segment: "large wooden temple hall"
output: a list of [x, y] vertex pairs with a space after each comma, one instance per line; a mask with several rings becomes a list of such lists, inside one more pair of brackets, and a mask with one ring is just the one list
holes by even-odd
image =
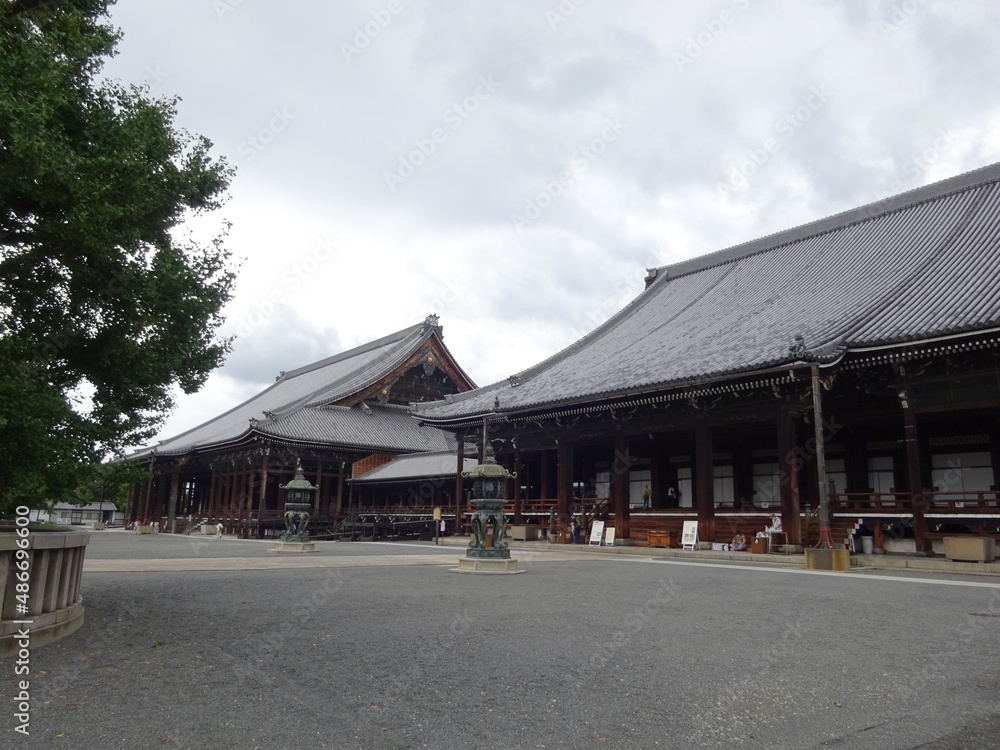
[[[149, 469], [149, 481], [131, 487], [129, 520], [156, 523], [165, 530], [182, 531], [202, 523], [223, 523], [227, 532], [260, 535], [283, 528], [284, 484], [293, 479], [297, 462], [301, 462], [306, 478], [319, 489], [312, 496], [313, 529], [325, 532], [365, 504], [391, 505], [408, 513], [429, 513], [432, 506], [454, 507], [454, 481], [440, 482], [442, 452], [450, 458], [449, 480], [460, 465], [470, 469], [475, 460], [455, 459], [456, 442], [452, 434], [420, 425], [408, 415], [410, 404], [468, 390], [475, 386], [443, 343], [443, 328], [433, 314], [421, 323], [315, 363], [279, 374], [275, 383], [246, 402], [193, 429], [135, 454], [132, 458]], [[382, 479], [370, 478], [355, 496], [353, 482], [371, 472], [403, 456], [424, 460], [403, 462], [409, 470], [398, 470]]]
[[554, 356], [501, 382], [477, 389], [444, 345], [436, 318], [282, 376], [263, 393], [200, 427], [136, 455], [152, 469], [149, 482], [132, 489], [132, 518], [158, 519], [175, 530], [184, 516], [220, 519], [235, 529], [281, 517], [283, 490], [299, 459], [317, 490], [313, 511], [328, 528], [359, 508], [389, 513], [444, 506], [459, 525], [470, 511], [459, 471], [470, 467], [469, 451], [481, 452], [484, 422], [498, 459], [518, 475], [508, 487], [511, 520], [564, 531], [571, 518], [605, 518], [622, 543], [644, 543], [653, 531], [676, 542], [683, 521], [697, 521], [700, 540], [728, 543], [737, 531], [748, 537], [779, 519], [788, 544], [815, 545], [820, 531], [817, 511], [822, 494], [828, 498], [834, 544], [847, 544], [853, 531], [866, 528], [886, 550], [930, 552], [945, 534], [1000, 535], [997, 477], [1000, 453], [1000, 163], [709, 255], [647, 271], [646, 288], [613, 318]]
[[[571, 514], [606, 515], [621, 540], [642, 541], [651, 531], [676, 532], [684, 520], [697, 520], [700, 539], [725, 543], [739, 530], [748, 536], [779, 518], [789, 544], [816, 544], [821, 493], [830, 499], [833, 543], [845, 544], [854, 528], [867, 528], [885, 548], [929, 552], [943, 534], [1000, 535], [997, 474], [1000, 459], [1000, 165], [995, 165], [692, 260], [649, 270], [645, 290], [613, 318], [553, 357], [493, 385], [413, 405], [419, 423], [453, 432], [460, 442], [477, 440], [485, 420], [497, 457], [519, 475], [509, 488], [514, 523], [554, 517], [564, 526]], [[827, 479], [820, 488], [821, 462]]]

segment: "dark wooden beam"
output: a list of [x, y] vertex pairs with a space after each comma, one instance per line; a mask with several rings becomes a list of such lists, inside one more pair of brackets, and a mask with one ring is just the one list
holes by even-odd
[[911, 506], [913, 517], [913, 525], [916, 551], [921, 554], [931, 554], [931, 546], [927, 533], [925, 514], [927, 503], [923, 485], [919, 436], [915, 412], [911, 407], [905, 390], [900, 392], [900, 402], [902, 407], [904, 422], [904, 442], [906, 454], [908, 484], [911, 496]]
[[629, 503], [631, 459], [629, 455], [629, 442], [623, 431], [617, 431], [614, 437], [614, 453], [611, 468], [611, 499], [614, 510], [615, 536], [623, 544], [628, 542], [630, 530], [630, 507]]
[[794, 418], [787, 405], [783, 405], [776, 410], [779, 491], [782, 513], [782, 527], [790, 544], [803, 544], [801, 517], [801, 503], [798, 476], [799, 459], [796, 453], [796, 428]]
[[699, 541], [713, 542], [715, 538], [715, 518], [712, 432], [707, 416], [701, 416], [695, 423], [694, 491], [698, 513], [699, 529]]

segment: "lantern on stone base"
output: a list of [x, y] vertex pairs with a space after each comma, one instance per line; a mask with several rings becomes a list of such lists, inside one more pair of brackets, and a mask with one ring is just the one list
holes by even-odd
[[517, 569], [517, 560], [510, 558], [509, 544], [504, 540], [507, 527], [506, 513], [502, 510], [506, 502], [504, 497], [506, 480], [517, 476], [496, 463], [492, 446], [487, 442], [482, 463], [471, 471], [463, 473], [464, 477], [473, 479], [473, 495], [471, 502], [476, 508], [471, 520], [473, 536], [466, 551], [466, 558], [459, 561], [457, 572], [492, 573], [519, 573], [525, 571]]
[[284, 485], [278, 487], [286, 491], [286, 496], [284, 517], [285, 529], [272, 551], [285, 552], [307, 552], [315, 550], [315, 544], [310, 541], [307, 529], [310, 518], [309, 513], [312, 495], [318, 488], [305, 479], [300, 460], [297, 460], [295, 479]]

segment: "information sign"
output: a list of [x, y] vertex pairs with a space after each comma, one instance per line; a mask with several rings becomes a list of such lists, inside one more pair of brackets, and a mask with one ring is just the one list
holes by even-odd
[[696, 550], [698, 539], [698, 521], [684, 521], [682, 532], [682, 548], [686, 550]]

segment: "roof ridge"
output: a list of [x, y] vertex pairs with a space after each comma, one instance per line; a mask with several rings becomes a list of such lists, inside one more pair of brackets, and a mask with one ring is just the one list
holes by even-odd
[[760, 253], [775, 250], [790, 244], [845, 228], [849, 226], [945, 197], [949, 195], [976, 188], [988, 183], [1000, 181], [1000, 162], [992, 164], [841, 212], [710, 253], [652, 269], [655, 277], [668, 276], [672, 278], [699, 272]]
[[[158, 451], [171, 444], [176, 445], [184, 438], [243, 409], [272, 391], [301, 375], [333, 365], [386, 346], [404, 341], [411, 336], [438, 329], [436, 316], [430, 316], [421, 322], [375, 340], [281, 374], [277, 380], [224, 412], [181, 433], [159, 441], [151, 450]], [[258, 414], [263, 414], [265, 418], [258, 421], [258, 425], [272, 423], [296, 412], [316, 398], [317, 393], [331, 391], [333, 387], [357, 376], [357, 370], [332, 382], [311, 390], [309, 394], [286, 402]], [[199, 447], [181, 443], [177, 449], [189, 450]], [[149, 446], [135, 453], [143, 455], [151, 451]], [[378, 358], [368, 366], [379, 362]], [[229, 442], [228, 438], [221, 442]]]
[[[322, 405], [326, 394], [336, 391], [337, 387], [357, 376], [359, 371], [355, 370], [344, 375], [335, 381], [326, 384], [293, 401], [271, 411], [277, 418], [281, 418], [308, 406]], [[404, 342], [408, 336], [399, 336], [391, 335], [379, 340], [383, 343], [379, 347], [369, 346], [356, 347], [351, 356], [338, 359], [336, 356], [323, 361], [323, 367], [345, 361], [361, 354], [396, 343]], [[370, 362], [365, 369], [374, 367], [393, 353], [390, 351]], [[409, 335], [420, 331], [420, 325], [405, 329]], [[312, 371], [323, 368], [316, 367], [302, 372]], [[278, 383], [283, 382], [286, 378], [282, 378]]]
[[[505, 379], [458, 394], [448, 394], [443, 400], [414, 403], [410, 405], [411, 413], [415, 414], [425, 409], [445, 403], [454, 403], [479, 396], [507, 385], [514, 387], [520, 386], [590, 343], [595, 339], [605, 335], [632, 311], [639, 306], [645, 304], [652, 298], [662, 285], [658, 284], [650, 284], [620, 310], [586, 334], [537, 364], [513, 374]], [[482, 413], [494, 413], [492, 408]]]
[[404, 340], [408, 336], [422, 328], [425, 323], [422, 322], [376, 340], [339, 353], [284, 373], [280, 380], [292, 378], [338, 362], [358, 356], [389, 344]]
[[[417, 332], [422, 334], [414, 339], [414, 343], [402, 350], [392, 350], [385, 353], [371, 362], [365, 370], [369, 371], [369, 375], [356, 385], [352, 392], [361, 391], [377, 382], [398, 366], [414, 355], [433, 334], [433, 330], [418, 327]], [[339, 392], [338, 388], [356, 378], [360, 374], [356, 371], [345, 375], [338, 380], [329, 384], [321, 391], [313, 391], [303, 403], [307, 406], [321, 406], [330, 401], [342, 398], [345, 394]], [[405, 336], [398, 341], [406, 341]]]
[[661, 288], [662, 284], [650, 284], [618, 311], [610, 317], [583, 336], [541, 362], [509, 377], [508, 382], [515, 387], [532, 378], [589, 344], [596, 339], [608, 334], [624, 319], [638, 308], [648, 303]]

